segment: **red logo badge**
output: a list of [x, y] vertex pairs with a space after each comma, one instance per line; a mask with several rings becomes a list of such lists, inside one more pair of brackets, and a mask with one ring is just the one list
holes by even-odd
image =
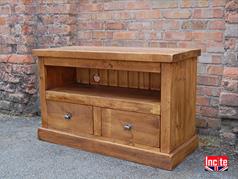
[[205, 171], [228, 171], [228, 157], [226, 156], [206, 156], [204, 162]]

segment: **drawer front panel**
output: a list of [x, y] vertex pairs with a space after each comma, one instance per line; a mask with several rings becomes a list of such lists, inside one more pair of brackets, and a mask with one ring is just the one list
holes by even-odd
[[82, 133], [89, 134], [93, 134], [93, 125], [92, 108], [93, 107], [89, 106], [75, 104], [60, 102], [51, 101], [47, 101], [47, 116], [48, 128], [62, 131], [77, 135]]
[[124, 142], [129, 145], [133, 145], [138, 144], [155, 147], [159, 147], [159, 143], [160, 133], [159, 129], [160, 120], [159, 116], [153, 115], [144, 114], [132, 112], [128, 112], [116, 110], [108, 109], [103, 109], [102, 112], [102, 136], [123, 141]]

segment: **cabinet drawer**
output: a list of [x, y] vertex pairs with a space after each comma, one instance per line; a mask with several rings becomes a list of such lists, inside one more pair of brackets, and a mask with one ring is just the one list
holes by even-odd
[[103, 109], [102, 112], [102, 136], [123, 141], [124, 142], [129, 145], [139, 144], [144, 145], [155, 147], [159, 147], [159, 141], [160, 133], [159, 128], [160, 120], [159, 116], [132, 112], [128, 112], [116, 110], [107, 109]]
[[82, 133], [89, 134], [93, 134], [93, 125], [92, 108], [91, 106], [87, 106], [75, 104], [60, 102], [51, 101], [47, 101], [47, 116], [48, 128], [62, 131], [77, 135], [78, 134]]

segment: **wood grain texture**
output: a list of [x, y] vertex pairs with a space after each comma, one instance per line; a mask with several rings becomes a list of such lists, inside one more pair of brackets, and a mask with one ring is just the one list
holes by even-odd
[[116, 70], [108, 70], [108, 82], [109, 86], [118, 86], [118, 71]]
[[58, 131], [48, 129], [44, 128], [38, 128], [38, 136], [40, 140], [47, 141], [53, 143], [64, 145], [71, 147], [77, 148], [88, 151], [102, 154], [127, 160], [143, 164], [168, 170], [171, 170], [179, 163], [188, 155], [196, 149], [198, 144], [198, 139], [196, 135], [190, 139], [182, 145], [171, 154], [166, 154], [153, 149], [140, 147], [131, 146], [113, 142], [112, 141], [108, 141], [103, 138], [95, 136], [78, 136]]
[[177, 63], [169, 64], [163, 64], [162, 67], [161, 100], [161, 151], [164, 152], [169, 153], [179, 146], [181, 145], [191, 137], [195, 135], [195, 110], [196, 88], [196, 59], [189, 59], [191, 60], [182, 61]]
[[160, 93], [157, 91], [142, 90], [125, 88], [107, 87], [102, 86], [78, 85], [71, 85], [73, 86], [68, 86], [54, 89], [46, 91], [46, 99], [57, 101], [62, 101], [94, 106], [101, 107], [131, 111], [142, 113], [144, 113], [160, 115]]
[[[47, 114], [48, 128], [66, 132], [71, 133], [77, 135], [79, 135], [83, 133], [88, 134], [93, 134], [93, 124], [92, 107], [88, 106], [62, 102], [48, 101], [47, 102]], [[65, 120], [64, 115], [69, 113], [73, 116], [70, 120]]]
[[172, 83], [173, 69], [171, 64], [162, 64], [161, 87], [162, 85], [161, 92], [161, 99], [163, 107], [161, 107], [161, 151], [165, 153], [169, 153], [172, 151], [171, 142], [171, 133], [172, 131], [171, 126], [172, 121], [171, 117], [172, 113], [171, 104], [173, 99], [171, 94], [172, 90]]
[[90, 69], [90, 77], [89, 81], [90, 79], [90, 84], [95, 84], [99, 85], [100, 83], [95, 81], [94, 78], [95, 75], [99, 75], [99, 70], [97, 69]]
[[[140, 72], [130, 71], [107, 70], [97, 69], [91, 69], [77, 68], [77, 82], [83, 84], [94, 84], [108, 86], [124, 87], [133, 88], [145, 89], [156, 90], [160, 90], [161, 82], [161, 74], [159, 73]], [[96, 74], [100, 77], [100, 81], [99, 82], [95, 82], [92, 77]]]
[[[160, 126], [159, 125], [160, 121], [159, 116], [153, 115], [134, 113], [136, 112], [131, 112], [115, 110], [107, 109], [103, 109], [102, 112], [102, 136], [107, 137], [111, 139], [119, 139], [117, 140], [125, 141], [126, 144], [134, 146], [136, 144], [140, 144], [153, 147], [159, 147], [160, 130]], [[126, 125], [132, 125], [131, 129], [124, 129], [125, 124]]]
[[150, 73], [140, 72], [139, 73], [139, 83], [138, 81], [139, 85], [139, 88], [142, 89], [150, 89]]
[[161, 77], [160, 73], [150, 73], [150, 89], [153, 90], [160, 90], [161, 88]]
[[54, 66], [73, 67], [97, 69], [106, 69], [117, 70], [130, 71], [147, 72], [151, 72], [160, 73], [160, 63], [152, 62], [149, 63], [145, 62], [125, 61], [105, 60], [101, 59], [103, 60], [97, 59], [98, 60], [92, 59], [82, 59], [74, 58], [72, 59], [68, 58], [44, 57], [45, 61], [45, 65], [50, 66]]
[[129, 84], [127, 83], [129, 82], [128, 77], [128, 71], [119, 71], [118, 74], [118, 86], [121, 87], [128, 87]]
[[[197, 57], [200, 53], [200, 49], [170, 49], [148, 48], [98, 47], [65, 47], [61, 48], [34, 50], [34, 54], [40, 56], [39, 62], [40, 82], [40, 93], [42, 116], [42, 127], [38, 131], [39, 139], [78, 148], [144, 164], [171, 170], [177, 165], [198, 146], [198, 138], [195, 132], [196, 76], [196, 67]], [[65, 120], [64, 115], [68, 113], [72, 114], [71, 120]]]
[[141, 48], [119, 47], [102, 47], [76, 46], [72, 47], [66, 47], [46, 49], [34, 49], [32, 54], [36, 56], [55, 57], [64, 57], [73, 58], [96, 59], [111, 60], [132, 61], [136, 61], [157, 62], [165, 62], [165, 63], [181, 61], [186, 59], [199, 56], [201, 53], [201, 49], [192, 49], [170, 48]]
[[99, 69], [100, 83], [99, 81], [100, 85], [104, 85], [107, 86], [109, 81], [108, 78], [108, 70], [102, 69], [100, 71]]
[[139, 86], [139, 76], [138, 72], [133, 72], [129, 71], [128, 74], [128, 86], [131, 88], [138, 88]]
[[102, 134], [102, 111], [100, 107], [93, 107], [93, 116], [94, 124], [93, 122], [94, 126], [94, 135], [101, 136]]
[[42, 58], [41, 57], [38, 61], [39, 72], [39, 76], [40, 88], [39, 87], [40, 93], [40, 103], [41, 109], [42, 123], [42, 127], [48, 127], [47, 118], [47, 114], [46, 101], [46, 97], [47, 81], [46, 83], [47, 77], [47, 73], [46, 69], [44, 65], [44, 59]]
[[78, 83], [89, 84], [90, 82], [90, 70], [86, 68], [77, 68], [77, 81]]
[[47, 74], [46, 83], [46, 89], [50, 89], [58, 87], [65, 86], [72, 84], [76, 82], [76, 68], [68, 67], [58, 67], [46, 66], [44, 67], [45, 69]]
[[171, 163], [172, 169], [174, 168], [185, 159], [185, 157], [192, 153], [194, 150], [198, 148], [199, 140], [197, 135], [195, 135], [193, 136], [184, 143], [174, 150], [170, 155], [171, 159]]

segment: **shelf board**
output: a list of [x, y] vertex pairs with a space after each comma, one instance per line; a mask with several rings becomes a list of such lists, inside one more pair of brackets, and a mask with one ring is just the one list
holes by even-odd
[[73, 85], [66, 86], [52, 89], [46, 91], [46, 99], [49, 100], [62, 101], [66, 102], [82, 104], [109, 108], [121, 110], [131, 111], [145, 113], [160, 115], [160, 91], [147, 90], [127, 88], [92, 85], [73, 84]]
[[70, 46], [66, 47], [55, 48], [41, 49], [33, 49], [33, 56], [54, 57], [60, 57], [58, 60], [66, 58], [69, 60], [74, 58], [81, 59], [95, 59], [99, 60], [99, 59], [107, 61], [107, 60], [124, 61], [158, 62], [162, 62], [169, 63], [191, 58], [199, 56], [201, 53], [201, 49], [167, 48], [152, 48], [130, 47], [109, 47], [77, 46]]

